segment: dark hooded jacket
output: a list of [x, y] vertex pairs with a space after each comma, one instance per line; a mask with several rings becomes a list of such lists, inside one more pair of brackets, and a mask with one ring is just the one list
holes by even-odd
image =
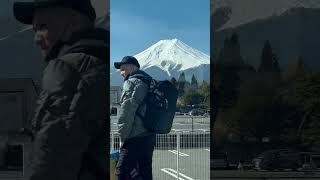
[[139, 70], [126, 77], [123, 87], [123, 91], [120, 102], [121, 106], [119, 116], [118, 124], [121, 141], [124, 142], [130, 138], [139, 137], [145, 136], [151, 134], [144, 127], [142, 120], [138, 114], [144, 115], [146, 111], [146, 106], [143, 101], [147, 94], [148, 90], [148, 83], [153, 79], [148, 74], [143, 71]]
[[34, 136], [32, 169], [31, 180], [89, 180], [108, 179], [109, 162], [108, 155], [107, 131], [109, 123], [107, 117], [109, 96], [107, 83], [109, 82], [107, 71], [107, 64], [109, 57], [109, 32], [101, 29], [94, 29], [83, 32], [74, 33], [69, 41], [63, 43], [60, 42], [55, 45], [45, 59], [47, 64], [43, 72], [42, 87], [42, 91], [38, 100], [37, 106], [34, 118], [32, 122], [32, 128]]

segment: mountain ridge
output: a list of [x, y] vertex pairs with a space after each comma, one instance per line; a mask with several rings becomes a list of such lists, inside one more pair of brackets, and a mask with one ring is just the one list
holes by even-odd
[[236, 27], [240, 25], [246, 24], [258, 19], [266, 19], [272, 16], [279, 16], [290, 9], [299, 7], [320, 9], [320, 1], [314, 0], [270, 0], [266, 1], [256, 0], [216, 0], [210, 5], [213, 6], [213, 17], [215, 16], [220, 17], [223, 12], [222, 9], [229, 9], [228, 11], [229, 13], [224, 14], [223, 17], [228, 19], [228, 21], [224, 22], [221, 26], [215, 29], [219, 30]]
[[[210, 63], [210, 57], [204, 53], [198, 50], [191, 47], [178, 39], [174, 38], [175, 39], [164, 39], [159, 41], [143, 51], [133, 56], [138, 60], [142, 70], [146, 71], [149, 74], [155, 79], [162, 80], [167, 79], [171, 79], [173, 76], [177, 79], [179, 75], [183, 72], [185, 72], [186, 80], [190, 81], [193, 73], [198, 79], [198, 81], [203, 81], [201, 80], [209, 81]], [[122, 84], [122, 79], [117, 71], [111, 66], [111, 84], [115, 84], [117, 85]]]
[[259, 65], [262, 48], [266, 40], [269, 40], [273, 49], [279, 60], [280, 65], [283, 67], [288, 64], [293, 63], [301, 56], [306, 64], [315, 69], [320, 69], [320, 63], [316, 61], [320, 56], [317, 52], [316, 48], [320, 39], [317, 35], [320, 30], [320, 23], [314, 20], [320, 18], [320, 9], [316, 8], [312, 8], [296, 7], [297, 8], [292, 8], [286, 11], [279, 16], [274, 16], [264, 19], [258, 19], [249, 23], [238, 26], [233, 28], [229, 28], [221, 30], [217, 30], [213, 32], [213, 42], [215, 45], [216, 50], [223, 47], [223, 42], [226, 37], [230, 37], [233, 33], [237, 33], [239, 37], [241, 52], [244, 59], [256, 67]]

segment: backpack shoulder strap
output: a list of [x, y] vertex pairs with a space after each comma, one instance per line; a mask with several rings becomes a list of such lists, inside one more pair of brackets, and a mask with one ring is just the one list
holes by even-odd
[[[151, 82], [152, 81], [149, 81], [144, 78], [140, 76], [135, 76], [131, 78], [136, 78], [140, 80], [146, 84], [147, 84], [148, 88], [148, 91], [149, 91], [150, 86]], [[142, 121], [145, 121], [145, 116], [139, 112], [139, 108], [138, 108], [135, 113]], [[141, 104], [140, 103], [139, 107], [144, 104], [146, 104], [147, 107], [147, 105], [146, 100], [148, 96], [148, 92], [147, 91], [147, 93]]]
[[151, 81], [149, 81], [146, 79], [140, 76], [136, 76], [132, 77], [129, 77], [129, 80], [131, 78], [135, 78], [140, 80], [146, 84], [147, 84], [148, 88], [150, 85]]

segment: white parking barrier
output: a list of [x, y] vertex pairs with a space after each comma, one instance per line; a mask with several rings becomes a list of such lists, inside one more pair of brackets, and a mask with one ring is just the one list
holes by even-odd
[[[182, 179], [181, 175], [187, 176], [193, 179], [202, 180], [206, 180], [210, 179], [210, 131], [199, 131], [189, 132], [177, 131], [173, 131], [168, 134], [160, 134], [156, 136], [156, 142], [154, 154], [153, 159], [153, 177], [160, 180], [165, 179], [172, 179], [172, 176], [161, 169], [173, 169], [176, 171], [176, 175], [177, 179]], [[116, 131], [112, 131], [110, 137], [110, 146], [112, 151], [119, 151], [119, 144], [120, 140], [119, 135]]]

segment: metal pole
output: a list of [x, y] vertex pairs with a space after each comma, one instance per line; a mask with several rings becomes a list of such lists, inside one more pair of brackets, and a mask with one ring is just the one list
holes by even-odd
[[179, 180], [179, 160], [180, 146], [180, 134], [178, 130], [177, 133], [177, 180]]
[[111, 133], [111, 152], [114, 152], [114, 133]]
[[194, 130], [194, 121], [193, 117], [191, 117], [192, 119], [192, 133]]

